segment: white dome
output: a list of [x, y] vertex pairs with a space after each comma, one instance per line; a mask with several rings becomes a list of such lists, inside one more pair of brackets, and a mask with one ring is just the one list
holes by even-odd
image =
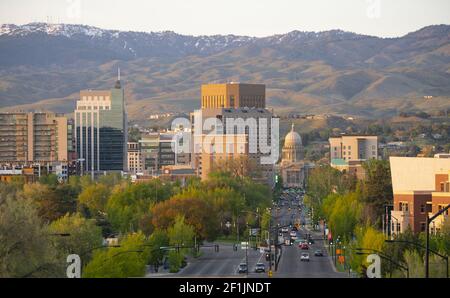
[[285, 148], [300, 148], [302, 145], [302, 141], [301, 137], [298, 133], [294, 131], [294, 126], [292, 123], [292, 128], [290, 132], [286, 135], [284, 145]]

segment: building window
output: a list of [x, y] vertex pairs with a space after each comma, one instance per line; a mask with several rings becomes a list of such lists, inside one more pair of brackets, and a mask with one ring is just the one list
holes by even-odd
[[427, 231], [426, 230], [426, 223], [425, 222], [421, 222], [420, 224], [420, 228], [421, 232]]
[[348, 150], [351, 150], [351, 146], [348, 146]]
[[400, 202], [399, 205], [399, 210], [402, 211], [408, 211], [408, 203]]
[[421, 213], [425, 213], [425, 206], [423, 203], [420, 207], [420, 211]]

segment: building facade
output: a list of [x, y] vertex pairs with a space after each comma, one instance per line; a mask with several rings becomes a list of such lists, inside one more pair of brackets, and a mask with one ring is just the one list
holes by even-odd
[[166, 132], [150, 133], [144, 136], [139, 140], [139, 144], [142, 168], [143, 172], [147, 175], [156, 174], [165, 166], [190, 165], [191, 161], [191, 154], [188, 152], [178, 152], [177, 131], [168, 131]]
[[[412, 157], [390, 157], [390, 161], [393, 191], [394, 196], [393, 207], [390, 218], [391, 230], [393, 234], [402, 233], [409, 229], [416, 233], [425, 231], [427, 216], [431, 216], [450, 203], [450, 158], [442, 158], [436, 157], [432, 158]], [[448, 212], [438, 217], [429, 228], [431, 232], [439, 232], [443, 223], [448, 218]]]
[[259, 84], [225, 83], [227, 84], [206, 84], [201, 86], [201, 109], [214, 108], [242, 108], [246, 107], [253, 108], [266, 108], [265, 85]]
[[[271, 163], [262, 162], [275, 150], [278, 152], [279, 148], [271, 142], [271, 131], [273, 115], [269, 110], [262, 108], [249, 108], [207, 108], [194, 111], [191, 115], [193, 149], [193, 166], [197, 171], [198, 175], [206, 180], [210, 172], [215, 169], [213, 162], [227, 157], [238, 156], [242, 159], [247, 159], [249, 163], [255, 167], [253, 180], [273, 186], [275, 181], [274, 177], [274, 164], [278, 161], [276, 160]], [[238, 155], [224, 155], [220, 152], [206, 152], [211, 141], [207, 138], [206, 146], [203, 146], [205, 139], [205, 135], [210, 135], [215, 137], [220, 141], [221, 135], [229, 137], [227, 142], [231, 142], [231, 140], [239, 140], [242, 144], [242, 137], [236, 138], [237, 136], [246, 135], [247, 151]], [[266, 149], [262, 148], [262, 143], [270, 149], [270, 153], [266, 155]], [[234, 145], [229, 143], [225, 146], [231, 151]], [[211, 121], [216, 123], [210, 127]]]
[[345, 171], [354, 174], [359, 179], [364, 179], [365, 173], [361, 163], [371, 159], [378, 159], [378, 136], [352, 135], [341, 135], [343, 136], [329, 138], [330, 154], [330, 165], [335, 168], [341, 171]]
[[114, 89], [108, 90], [103, 90], [95, 91], [89, 90], [81, 91], [74, 115], [75, 119], [75, 133], [77, 157], [83, 170], [90, 172], [93, 176], [96, 172], [111, 171], [124, 171], [127, 167], [127, 119], [124, 96], [124, 90], [118, 80]]
[[68, 138], [67, 117], [53, 113], [28, 113], [20, 112], [18, 113], [0, 113], [0, 163], [5, 164], [27, 164], [33, 162], [38, 162], [43, 163], [68, 160]]
[[128, 173], [133, 174], [143, 173], [142, 160], [141, 155], [140, 144], [137, 142], [128, 142], [127, 159], [127, 169]]

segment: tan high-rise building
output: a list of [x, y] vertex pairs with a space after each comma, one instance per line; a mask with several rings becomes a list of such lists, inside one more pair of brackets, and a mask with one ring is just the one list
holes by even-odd
[[[233, 158], [247, 160], [249, 164], [254, 166], [254, 175], [251, 175], [255, 181], [261, 182], [272, 186], [274, 182], [274, 164], [262, 162], [269, 157], [273, 151], [280, 150], [271, 141], [271, 120], [276, 117], [269, 110], [261, 108], [212, 108], [193, 111], [191, 115], [191, 120], [193, 136], [193, 167], [197, 169], [197, 174], [207, 180], [208, 174], [218, 168], [213, 163], [220, 163]], [[205, 153], [205, 135], [210, 136], [214, 135], [215, 149], [227, 149], [222, 151], [216, 150]], [[219, 122], [212, 129], [203, 127], [215, 119]], [[267, 146], [272, 148], [269, 154], [262, 146]], [[236, 151], [237, 148], [244, 148], [245, 150]], [[203, 128], [196, 131], [196, 128]], [[201, 120], [201, 124], [196, 122]]]
[[201, 86], [201, 109], [214, 108], [241, 108], [245, 107], [252, 108], [266, 108], [265, 91], [265, 84], [253, 84], [231, 83], [226, 83], [224, 84], [207, 84]]
[[68, 138], [67, 129], [67, 118], [54, 113], [33, 113], [19, 112], [17, 113], [0, 113], [0, 162], [5, 163], [20, 163], [24, 164], [28, 162], [42, 162], [67, 161], [67, 156], [68, 149], [67, 142]]

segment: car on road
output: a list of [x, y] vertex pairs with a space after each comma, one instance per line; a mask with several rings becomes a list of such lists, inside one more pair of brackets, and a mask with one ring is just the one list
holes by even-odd
[[263, 263], [257, 263], [255, 267], [255, 273], [258, 273], [265, 272], [265, 264]]
[[314, 239], [310, 238], [309, 237], [308, 241], [310, 245], [314, 244], [315, 243]]
[[301, 261], [305, 261], [309, 262], [310, 258], [309, 259], [309, 254], [307, 253], [302, 253], [300, 259]]
[[308, 250], [309, 248], [308, 244], [304, 243], [302, 243], [299, 245], [300, 249], [304, 250]]
[[294, 236], [296, 237], [297, 235], [296, 231], [291, 231], [290, 234], [291, 237], [295, 237]]
[[286, 227], [284, 227], [280, 230], [284, 233], [286, 233], [290, 230]]
[[245, 263], [241, 263], [240, 265], [239, 263], [238, 272], [239, 274], [243, 273], [247, 273], [247, 264]]
[[318, 256], [322, 257], [323, 255], [323, 251], [321, 250], [317, 250], [314, 252], [314, 256]]

